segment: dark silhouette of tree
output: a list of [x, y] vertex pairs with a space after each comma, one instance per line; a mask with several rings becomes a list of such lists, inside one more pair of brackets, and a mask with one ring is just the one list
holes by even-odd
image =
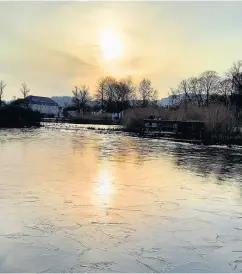
[[209, 99], [211, 94], [216, 93], [219, 81], [219, 77], [217, 73], [218, 72], [212, 71], [206, 71], [202, 73], [199, 80], [200, 84], [200, 88], [203, 94], [205, 94], [206, 98], [206, 104], [208, 107], [209, 103]]
[[231, 81], [227, 78], [222, 78], [224, 79], [220, 79], [220, 81], [219, 81], [216, 95], [218, 96], [218, 102], [221, 103], [222, 103], [227, 106], [230, 104], [231, 95], [233, 94], [233, 90]]
[[6, 85], [2, 79], [0, 82], [0, 108], [2, 104], [3, 93], [6, 86]]
[[28, 89], [27, 85], [24, 81], [24, 83], [22, 83], [20, 90], [23, 95], [24, 100], [29, 94], [30, 92], [30, 89]]
[[97, 84], [97, 88], [95, 96], [98, 101], [100, 101], [101, 105], [101, 110], [104, 111], [105, 107], [105, 102], [107, 98], [107, 91], [106, 82], [106, 78], [104, 77], [99, 80]]
[[119, 81], [125, 85], [127, 90], [129, 91], [128, 94], [129, 105], [133, 107], [134, 106], [136, 105], [135, 102], [137, 98], [136, 91], [136, 87], [133, 82], [131, 77], [127, 77], [120, 80], [122, 81]]
[[182, 103], [184, 103], [186, 107], [187, 105], [188, 104], [195, 104], [199, 106], [201, 106], [204, 104], [204, 100], [200, 83], [200, 79], [196, 77], [191, 77], [191, 78], [183, 80], [180, 83], [176, 89], [171, 89], [172, 99], [172, 100], [176, 105]]
[[103, 111], [106, 110], [107, 112], [108, 105], [112, 104], [114, 100], [114, 96], [115, 92], [114, 91], [113, 86], [116, 81], [115, 78], [108, 76], [107, 77], [101, 78], [98, 83], [97, 90], [95, 96], [97, 100], [101, 103], [101, 106]]
[[138, 91], [138, 96], [142, 103], [142, 107], [146, 107], [151, 104], [155, 102], [157, 99], [157, 91], [152, 87], [151, 82], [149, 79], [143, 78], [139, 84]]
[[238, 61], [233, 63], [232, 67], [231, 67], [227, 73], [228, 79], [230, 79], [234, 93], [237, 93], [242, 95], [242, 60], [240, 60]]
[[114, 90], [114, 95], [117, 112], [120, 112], [128, 108], [133, 101], [135, 97], [135, 88], [131, 79], [132, 78], [124, 78], [118, 81], [116, 80], [113, 86]]
[[176, 89], [173, 89], [172, 92], [173, 96], [178, 96], [179, 94], [180, 99], [180, 103], [184, 103], [186, 107], [187, 105], [188, 104], [195, 104], [199, 106], [208, 105], [209, 105], [209, 101], [212, 95], [217, 94], [218, 92], [219, 81], [220, 79], [218, 75], [215, 71], [205, 71], [198, 77], [192, 77], [188, 79], [182, 80]]
[[181, 95], [178, 89], [171, 88], [169, 94], [169, 95], [171, 99], [171, 107], [177, 107], [175, 106], [179, 105], [179, 103], [180, 95]]
[[102, 109], [105, 110], [104, 109], [108, 112], [119, 112], [125, 109], [129, 106], [130, 106], [130, 102], [135, 98], [135, 88], [131, 79], [132, 78], [124, 78], [120, 80], [116, 80], [115, 78], [108, 76], [106, 77], [101, 79], [98, 83], [98, 87], [96, 92], [96, 96], [97, 100], [101, 102]]
[[231, 83], [232, 86], [231, 91], [230, 102], [231, 100], [231, 105], [234, 106], [236, 111], [237, 115], [241, 116], [242, 104], [242, 60], [240, 60], [238, 61], [233, 63], [232, 67], [229, 70], [226, 75], [227, 75], [228, 79]]
[[181, 93], [184, 93], [185, 97], [185, 104], [191, 102], [192, 100], [190, 96], [189, 83], [189, 81], [187, 80], [183, 80], [180, 82], [179, 89]]
[[76, 108], [80, 114], [81, 110], [82, 110], [83, 114], [86, 112], [89, 106], [90, 99], [88, 87], [87, 87], [84, 85], [79, 88], [76, 86], [74, 87], [73, 94], [73, 103]]
[[192, 77], [188, 79], [189, 92], [191, 93], [192, 101], [194, 103], [200, 106], [204, 105], [204, 97], [202, 93], [201, 84], [200, 79], [196, 77]]

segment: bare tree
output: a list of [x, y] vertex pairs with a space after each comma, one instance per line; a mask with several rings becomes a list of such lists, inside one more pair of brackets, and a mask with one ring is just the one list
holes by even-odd
[[206, 71], [202, 73], [199, 77], [193, 77], [181, 81], [177, 88], [172, 89], [171, 96], [173, 97], [173, 101], [176, 101], [176, 106], [179, 97], [181, 102], [190, 103], [196, 104], [199, 106], [209, 105], [210, 102], [228, 105], [235, 106], [236, 110], [242, 109], [242, 60], [239, 61], [235, 62], [223, 78], [218, 75], [216, 71]]
[[205, 105], [205, 101], [208, 106], [211, 94], [215, 94], [217, 91], [219, 80], [219, 78], [216, 72], [212, 71], [207, 71], [203, 73], [202, 73], [200, 77], [192, 77], [181, 81], [177, 88], [173, 90], [173, 97], [179, 95], [180, 103], [184, 102], [186, 107], [190, 103], [200, 106]]
[[77, 107], [79, 114], [82, 109], [83, 115], [87, 109], [88, 105], [88, 104], [90, 101], [90, 99], [88, 87], [87, 87], [84, 85], [79, 88], [76, 86], [74, 87], [73, 94], [73, 102], [76, 107], [76, 109]]
[[195, 77], [190, 77], [192, 78], [186, 79], [181, 81], [177, 88], [178, 89], [173, 90], [173, 96], [176, 100], [178, 102], [175, 104], [179, 104], [184, 103], [185, 105], [185, 109], [187, 109], [187, 105], [190, 104], [196, 104], [199, 106], [202, 104], [202, 102], [201, 104], [202, 99], [200, 95], [200, 84], [199, 79]]
[[187, 79], [181, 81], [177, 88], [172, 90], [172, 95], [175, 102], [176, 100], [176, 105], [180, 103], [185, 103], [185, 105], [186, 107], [188, 103], [194, 103], [198, 104], [200, 103], [198, 91], [199, 89], [199, 81], [196, 77]]
[[184, 99], [182, 101], [184, 100], [186, 106], [188, 102], [189, 104], [192, 100], [189, 88], [190, 87], [189, 84], [189, 80], [182, 80], [179, 85], [178, 88], [180, 94], [184, 94]]
[[27, 97], [30, 91], [30, 89], [28, 89], [27, 85], [24, 81], [24, 83], [22, 83], [20, 90], [23, 95], [24, 99]]
[[171, 103], [169, 105], [172, 107], [177, 107], [180, 103], [181, 96], [180, 91], [177, 87], [177, 89], [171, 88], [170, 91], [169, 95], [171, 99]]
[[155, 102], [157, 98], [157, 92], [151, 85], [151, 81], [148, 79], [144, 78], [139, 84], [138, 91], [138, 96], [141, 100], [142, 102], [142, 106], [145, 107], [149, 105], [149, 104]]
[[218, 86], [217, 94], [222, 97], [221, 99], [223, 100], [226, 105], [228, 105], [230, 97], [233, 93], [233, 90], [232, 83], [229, 78], [224, 78], [219, 81]]
[[125, 109], [135, 97], [135, 86], [134, 86], [131, 78], [130, 77], [121, 79], [119, 81], [112, 77], [108, 76], [109, 77], [102, 78], [98, 83], [98, 87], [96, 93], [96, 97], [101, 103], [103, 111], [105, 108], [107, 111], [114, 112], [119, 112]]
[[106, 95], [105, 97], [106, 93], [105, 84], [105, 78], [103, 78], [98, 81], [97, 88], [95, 96], [97, 100], [101, 102], [101, 110], [104, 111]]
[[6, 85], [2, 79], [0, 82], [0, 108], [2, 104], [3, 92], [6, 86]]
[[101, 101], [102, 106], [104, 109], [108, 101], [109, 102], [110, 102], [114, 100], [115, 93], [114, 86], [116, 82], [116, 79], [112, 77], [108, 76], [106, 77], [105, 77], [100, 80], [99, 80], [97, 89], [96, 94], [96, 98], [100, 101]]
[[134, 100], [135, 98], [135, 88], [131, 79], [132, 78], [124, 78], [119, 81], [116, 81], [113, 86], [114, 92], [114, 100], [117, 108], [117, 112], [124, 111], [122, 110], [127, 109]]
[[206, 95], [206, 104], [208, 107], [209, 103], [209, 99], [210, 95], [217, 91], [218, 84], [219, 80], [219, 76], [218, 76], [217, 72], [213, 71], [204, 71], [206, 72], [202, 73], [199, 79], [201, 92]]
[[232, 83], [232, 87], [235, 93], [242, 94], [242, 60], [240, 60], [238, 61], [233, 63], [232, 67], [229, 70], [226, 75], [227, 75], [228, 79], [230, 79], [231, 83]]
[[189, 91], [191, 95], [190, 96], [192, 100], [192, 102], [198, 105], [198, 106], [202, 106], [204, 104], [204, 100], [201, 87], [200, 80], [200, 79], [196, 77], [192, 77], [188, 79]]
[[128, 87], [130, 96], [130, 100], [135, 100], [136, 98], [136, 87], [134, 83], [133, 82], [132, 78], [129, 76], [125, 78], [122, 78], [120, 81], [120, 82], [125, 84]]

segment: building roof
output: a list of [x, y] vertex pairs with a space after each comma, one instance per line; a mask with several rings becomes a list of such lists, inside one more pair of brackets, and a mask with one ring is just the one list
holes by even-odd
[[58, 106], [58, 104], [53, 100], [47, 97], [35, 96], [34, 96], [30, 95], [32, 96], [28, 96], [24, 99], [28, 100], [29, 103], [36, 104], [42, 104], [54, 106]]

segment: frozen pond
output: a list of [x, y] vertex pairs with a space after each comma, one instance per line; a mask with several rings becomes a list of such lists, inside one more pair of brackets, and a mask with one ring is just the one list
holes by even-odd
[[0, 272], [162, 272], [242, 272], [242, 149], [236, 148], [208, 147], [157, 140], [136, 138], [117, 134], [103, 134], [81, 129], [54, 129], [49, 127], [35, 130], [0, 130], [0, 214], [1, 218], [0, 233]]

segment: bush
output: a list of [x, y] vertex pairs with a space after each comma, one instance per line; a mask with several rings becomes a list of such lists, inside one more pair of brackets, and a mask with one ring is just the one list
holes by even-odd
[[233, 134], [234, 129], [236, 125], [236, 121], [234, 112], [227, 107], [223, 105], [211, 105], [207, 108], [203, 108], [203, 119], [205, 123], [206, 127], [206, 131], [212, 135], [219, 136], [221, 135], [226, 136]]
[[6, 105], [8, 106], [1, 107], [0, 110], [0, 127], [7, 128], [20, 128], [27, 127], [40, 126], [41, 118], [41, 114], [28, 108], [24, 108], [19, 106], [13, 105]]
[[214, 104], [207, 107], [199, 107], [195, 105], [181, 105], [175, 108], [156, 108], [152, 107], [128, 109], [125, 113], [123, 119], [123, 126], [126, 131], [135, 132], [139, 131], [143, 124], [144, 119], [146, 119], [152, 114], [164, 120], [187, 121], [201, 121], [205, 123], [205, 128], [207, 133], [211, 136], [228, 136], [233, 134], [237, 122], [234, 111], [223, 105]]
[[200, 107], [193, 105], [187, 105], [187, 108], [183, 105], [173, 111], [170, 111], [170, 117], [172, 120], [187, 121], [204, 121], [205, 125], [206, 132], [212, 135], [227, 135], [232, 133], [234, 128], [236, 124], [235, 113], [229, 108], [223, 105], [217, 104], [212, 104], [208, 106]]
[[135, 132], [139, 131], [143, 124], [144, 119], [148, 118], [149, 115], [152, 114], [165, 120], [169, 119], [168, 110], [164, 108], [152, 107], [147, 107], [145, 108], [139, 107], [135, 108], [131, 108], [125, 111], [124, 114], [122, 121], [125, 130]]

